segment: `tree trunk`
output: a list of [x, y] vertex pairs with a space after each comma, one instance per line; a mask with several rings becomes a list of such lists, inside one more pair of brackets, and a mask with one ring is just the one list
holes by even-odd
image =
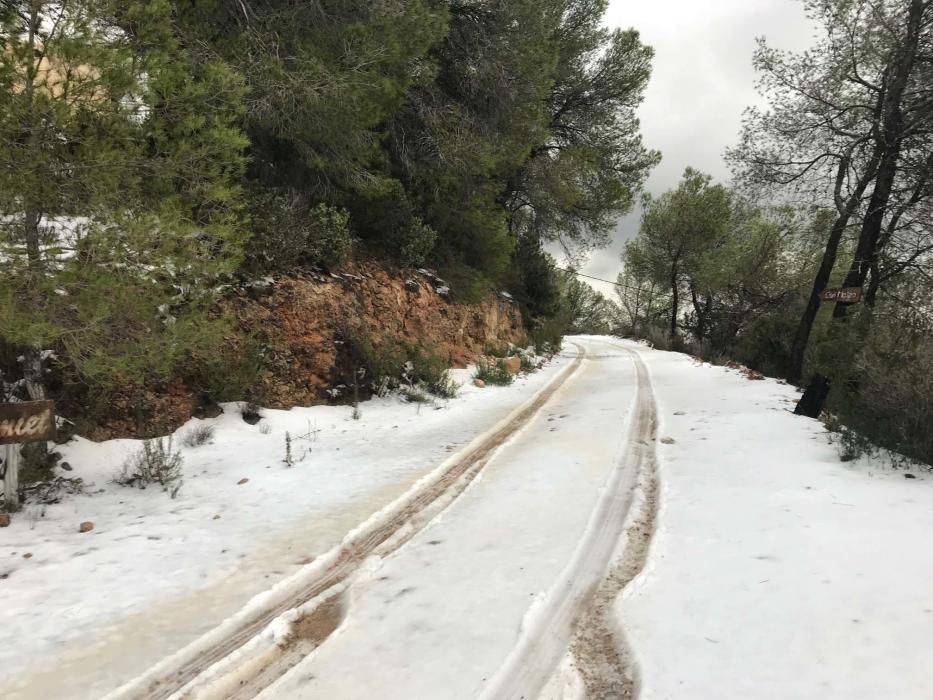
[[679, 311], [679, 297], [678, 280], [677, 267], [672, 265], [671, 273], [672, 306], [670, 324], [670, 335], [672, 342], [677, 336], [677, 319]]
[[34, 208], [28, 208], [25, 213], [24, 222], [24, 237], [26, 245], [27, 257], [29, 268], [34, 271], [40, 267], [41, 259], [39, 232], [39, 224], [41, 216], [38, 210]]
[[828, 396], [830, 388], [830, 383], [828, 378], [820, 374], [815, 374], [812, 378], [807, 388], [795, 408], [794, 414], [814, 418], [818, 418], [822, 411], [823, 406]]
[[[37, 149], [36, 140], [37, 125], [34, 113], [35, 99], [35, 83], [41, 59], [32, 58], [24, 76], [23, 94], [28, 103], [27, 120], [23, 127], [23, 131], [27, 136], [29, 149], [34, 155]], [[39, 209], [34, 206], [34, 202], [26, 201], [23, 231], [26, 246], [28, 263], [30, 270], [35, 271], [39, 269], [40, 264], [39, 225], [41, 217]], [[35, 56], [37, 47], [36, 39], [39, 34], [41, 2], [30, 2], [29, 26], [26, 39], [30, 56]]]
[[706, 319], [705, 314], [695, 287], [691, 284], [690, 286], [691, 300], [696, 316], [696, 325], [694, 331], [697, 339], [701, 341], [705, 338], [706, 332]]
[[833, 226], [826, 244], [820, 266], [816, 274], [808, 302], [797, 329], [791, 351], [790, 366], [787, 379], [792, 383], [797, 384], [802, 379], [804, 359], [813, 325], [821, 303], [820, 294], [825, 290], [835, 264], [840, 241], [857, 202], [856, 199], [852, 207], [838, 217]]

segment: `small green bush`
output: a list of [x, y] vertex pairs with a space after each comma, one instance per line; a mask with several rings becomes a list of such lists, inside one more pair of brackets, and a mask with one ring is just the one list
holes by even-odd
[[448, 362], [435, 352], [397, 339], [386, 339], [375, 345], [367, 334], [358, 329], [344, 328], [339, 334], [343, 369], [338, 382], [369, 394], [383, 395], [405, 386], [447, 398], [456, 392], [456, 384], [448, 378]]
[[501, 360], [493, 361], [483, 361], [478, 364], [474, 377], [483, 381], [488, 385], [495, 385], [506, 386], [511, 384], [514, 380], [514, 376], [510, 373]]
[[287, 191], [257, 191], [250, 194], [249, 205], [252, 222], [252, 239], [246, 251], [245, 267], [255, 274], [290, 270], [303, 265], [319, 265], [329, 268], [345, 262], [350, 256], [352, 249], [352, 238], [349, 226], [349, 215], [346, 211], [324, 203], [311, 207], [303, 197]]
[[414, 217], [410, 226], [405, 229], [399, 236], [397, 243], [399, 251], [399, 257], [402, 264], [411, 267], [418, 267], [424, 264], [433, 250], [437, 240], [437, 232], [418, 218]]
[[445, 370], [439, 380], [430, 385], [428, 390], [434, 395], [441, 398], [449, 399], [456, 398], [459, 392], [460, 385], [449, 376], [449, 372]]
[[37, 442], [23, 445], [20, 456], [19, 477], [20, 484], [24, 486], [49, 481], [55, 478], [55, 468], [61, 459], [61, 454], [55, 451], [48, 450], [46, 442]]
[[534, 355], [528, 352], [519, 352], [520, 362], [520, 367], [522, 372], [531, 373], [537, 371], [539, 368]]
[[310, 262], [320, 264], [329, 268], [341, 264], [349, 259], [352, 248], [352, 239], [349, 227], [349, 216], [346, 211], [324, 204], [320, 204], [310, 210], [308, 217], [308, 235], [306, 242], [305, 254]]
[[511, 346], [507, 343], [487, 342], [484, 346], [484, 350], [483, 354], [489, 357], [502, 358], [508, 357], [511, 353]]
[[417, 385], [402, 385], [399, 389], [399, 394], [403, 400], [410, 403], [427, 404], [432, 403], [433, 399], [423, 387], [424, 385], [419, 384]]
[[145, 440], [140, 449], [126, 460], [119, 475], [114, 479], [115, 483], [125, 486], [135, 486], [143, 490], [153, 484], [159, 484], [174, 500], [181, 488], [183, 459], [179, 451], [173, 449], [171, 437]]

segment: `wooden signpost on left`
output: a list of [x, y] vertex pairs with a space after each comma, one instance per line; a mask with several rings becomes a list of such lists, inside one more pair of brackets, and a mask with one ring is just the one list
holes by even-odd
[[3, 462], [0, 468], [3, 472], [4, 492], [5, 501], [8, 505], [15, 506], [19, 504], [18, 492], [19, 488], [18, 479], [19, 473], [20, 451], [23, 444], [53, 439], [55, 434], [55, 406], [53, 401], [34, 401], [35, 402], [0, 403], [0, 445], [4, 446], [2, 451]]

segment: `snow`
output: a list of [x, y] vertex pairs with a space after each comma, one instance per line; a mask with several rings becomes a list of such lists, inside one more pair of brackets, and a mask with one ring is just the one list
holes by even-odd
[[662, 505], [648, 567], [615, 608], [638, 659], [643, 699], [711, 698], [840, 700], [855, 698], [917, 700], [933, 697], [933, 551], [928, 544], [933, 527], [933, 480], [928, 472], [915, 470], [916, 480], [873, 463], [842, 464], [821, 423], [791, 415], [796, 390], [772, 380], [750, 381], [733, 371], [695, 363], [685, 356], [642, 349], [660, 405], [660, 435], [674, 438], [674, 444], [660, 444]]
[[[260, 696], [263, 700], [317, 698], [369, 698], [377, 687], [385, 698], [465, 700], [480, 697], [505, 697], [492, 690], [498, 672], [527, 629], [537, 629], [543, 619], [551, 618], [562, 601], [558, 591], [570, 589], [591, 573], [598, 583], [603, 567], [585, 558], [586, 544], [605, 524], [591, 520], [607, 498], [623, 446], [635, 388], [630, 356], [589, 341], [582, 341], [595, 361], [585, 362], [531, 422], [499, 448], [480, 476], [454, 503], [398, 551], [375, 564], [350, 587], [345, 623], [318, 649]], [[535, 657], [536, 667], [525, 671], [546, 681], [563, 654], [569, 635], [547, 640], [556, 652], [554, 659], [543, 653]]]
[[[174, 442], [184, 455], [185, 483], [177, 500], [153, 486], [144, 491], [110, 483], [128, 455], [140, 447], [138, 441], [120, 440], [96, 443], [78, 439], [61, 448], [73, 471], [63, 475], [83, 478], [89, 492], [49, 507], [31, 506], [0, 533], [0, 567], [5, 632], [18, 643], [0, 648], [0, 695], [6, 699], [44, 697], [98, 697], [229, 618], [253, 597], [297, 571], [341, 541], [348, 532], [400, 495], [457, 449], [504, 418], [566, 366], [568, 359], [559, 357], [540, 372], [521, 378], [511, 387], [479, 389], [470, 384], [471, 370], [452, 370], [453, 378], [463, 384], [459, 398], [433, 406], [401, 404], [395, 397], [361, 403], [361, 420], [351, 420], [351, 408], [322, 406], [284, 411], [265, 410], [261, 425], [246, 425], [234, 404], [226, 406], [224, 415], [207, 421], [216, 430], [211, 444], [183, 448], [181, 437], [200, 422], [195, 420], [177, 431]], [[283, 463], [285, 431], [291, 433], [297, 462], [291, 469]], [[79, 534], [79, 522], [94, 521], [92, 533]]]
[[[336, 545], [364, 533], [437, 477], [442, 468], [562, 373], [574, 372], [529, 423], [503, 443], [461, 495], [440, 498], [418, 517], [425, 527], [404, 529], [327, 596], [341, 596], [347, 616], [326, 641], [263, 691], [262, 699], [395, 697], [422, 700], [494, 697], [504, 673], [514, 688], [525, 684], [539, 700], [575, 700], [587, 696], [564, 630], [549, 627], [583, 577], [601, 576], [596, 558], [581, 556], [605, 528], [599, 515], [610, 496], [633, 488], [634, 474], [622, 472], [637, 390], [630, 350], [647, 363], [658, 408], [660, 507], [647, 565], [611, 608], [634, 661], [642, 699], [917, 699], [933, 698], [933, 548], [933, 478], [927, 470], [897, 471], [869, 461], [842, 464], [821, 423], [791, 415], [796, 390], [773, 380], [751, 381], [740, 373], [625, 341], [572, 337], [562, 358], [507, 388], [476, 389], [469, 370], [455, 370], [462, 397], [432, 408], [383, 398], [365, 403], [356, 422], [348, 406], [268, 411], [259, 427], [245, 424], [234, 406], [208, 423], [216, 428], [213, 444], [184, 449], [186, 482], [176, 501], [160, 490], [119, 488], [109, 482], [137, 441], [71, 442], [63, 457], [90, 486], [89, 493], [19, 515], [0, 535], [4, 632], [17, 642], [0, 648], [0, 695], [4, 698], [97, 698], [143, 673], [168, 655], [226, 635], [251, 610], [260, 609], [332, 563]], [[223, 697], [225, 684], [276, 648], [300, 615], [324, 602], [316, 598], [278, 618], [194, 685]], [[291, 433], [297, 463], [289, 469], [283, 462], [285, 431]], [[569, 361], [578, 344], [588, 357], [575, 371]], [[645, 499], [635, 487], [627, 526]], [[78, 523], [94, 520], [94, 532], [78, 534]], [[177, 432], [175, 444], [198, 423], [194, 421]], [[614, 556], [626, 556], [620, 539]]]

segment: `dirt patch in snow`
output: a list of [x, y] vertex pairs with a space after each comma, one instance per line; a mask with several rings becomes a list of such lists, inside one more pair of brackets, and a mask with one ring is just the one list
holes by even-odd
[[639, 574], [646, 564], [656, 523], [659, 491], [656, 474], [653, 469], [643, 488], [643, 496], [638, 515], [627, 532], [623, 560], [610, 573], [597, 592], [592, 605], [582, 619], [571, 647], [575, 667], [583, 679], [587, 700], [626, 700], [638, 697], [638, 676], [628, 644], [612, 620], [612, 608], [618, 596]]
[[292, 626], [292, 634], [289, 639], [289, 643], [299, 640], [312, 643], [316, 646], [320, 644], [325, 640], [340, 626], [345, 615], [345, 607], [342, 596], [335, 596], [317, 608], [312, 612], [296, 621]]

